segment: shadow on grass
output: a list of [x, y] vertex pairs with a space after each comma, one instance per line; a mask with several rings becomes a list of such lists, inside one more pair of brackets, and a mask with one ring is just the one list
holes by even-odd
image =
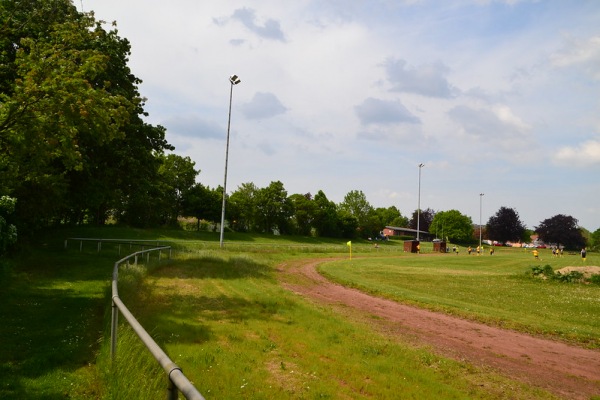
[[[26, 295], [21, 294], [5, 298], [2, 307], [2, 322], [0, 329], [0, 397], [7, 398], [17, 394], [16, 398], [28, 398], [19, 382], [23, 379], [38, 378], [58, 369], [72, 371], [94, 361], [94, 353], [98, 346], [98, 341], [103, 324], [104, 310], [106, 306], [104, 298], [90, 298], [78, 295], [72, 290], [62, 290], [30, 288]], [[57, 397], [64, 398], [65, 394], [57, 389]], [[52, 383], [48, 389], [52, 392]]]
[[235, 296], [221, 295], [214, 297], [189, 294], [179, 294], [175, 295], [154, 295], [150, 298], [146, 298], [146, 304], [151, 304], [137, 309], [134, 313], [139, 314], [142, 325], [148, 328], [157, 342], [168, 343], [172, 342], [201, 344], [215, 338], [209, 325], [202, 322], [215, 321], [234, 323], [244, 323], [251, 320], [257, 320], [290, 324], [288, 320], [281, 315], [282, 311], [290, 309], [294, 305], [284, 300], [255, 300], [251, 301]]
[[[214, 338], [208, 321], [218, 321], [238, 323], [254, 320], [289, 323], [281, 314], [295, 305], [292, 301], [281, 298], [268, 296], [252, 297], [237, 295], [235, 291], [211, 296], [203, 294], [199, 287], [182, 282], [180, 286], [177, 282], [176, 287], [181, 289], [174, 293], [171, 289], [166, 292], [153, 290], [151, 286], [141, 285], [140, 290], [128, 291], [126, 304], [131, 304], [134, 315], [139, 316], [141, 324], [149, 330], [157, 342], [168, 343], [172, 340], [181, 343], [203, 343]], [[194, 260], [177, 261], [171, 264], [158, 267], [151, 272], [152, 277], [163, 279], [189, 279], [242, 280], [247, 279], [251, 282], [256, 279], [268, 281], [268, 285], [276, 282], [273, 269], [267, 265], [259, 263], [244, 257], [232, 257], [228, 260], [215, 257], [204, 257]], [[254, 284], [250, 282], [248, 288], [252, 288]], [[245, 287], [243, 282], [239, 288]]]
[[273, 270], [270, 266], [255, 261], [249, 258], [241, 256], [237, 257], [235, 256], [228, 259], [223, 258], [206, 256], [196, 259], [177, 261], [157, 267], [152, 271], [152, 275], [161, 278], [176, 278], [183, 279], [187, 278], [200, 279], [212, 278], [213, 279], [239, 279], [252, 278], [259, 279], [274, 280]]
[[[62, 258], [54, 254], [50, 266], [44, 254], [33, 254], [3, 271], [0, 289], [0, 389], [0, 398], [41, 398], [46, 399], [65, 398], [69, 381], [68, 374], [94, 361], [104, 323], [104, 314], [108, 303], [105, 293], [110, 284], [110, 265], [106, 268], [102, 259], [96, 264], [81, 265], [77, 262], [53, 264], [55, 260]], [[56, 376], [64, 373], [63, 382], [57, 382]]]

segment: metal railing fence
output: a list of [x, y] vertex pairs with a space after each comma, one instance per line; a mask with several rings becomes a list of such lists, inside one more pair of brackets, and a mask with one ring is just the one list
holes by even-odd
[[127, 239], [117, 239], [95, 238], [67, 238], [64, 242], [65, 249], [67, 249], [69, 241], [79, 241], [79, 251], [82, 252], [84, 242], [97, 242], [97, 252], [101, 252], [103, 243], [110, 243], [118, 245], [118, 254], [121, 255], [121, 245], [128, 245], [130, 250], [131, 250], [133, 246], [139, 246], [143, 250], [147, 247], [153, 248], [161, 246], [161, 242], [156, 240]]
[[[79, 252], [83, 247], [83, 242], [90, 241], [98, 242], [98, 253], [101, 249], [103, 242], [115, 243], [119, 245], [119, 255], [121, 251], [121, 245], [141, 246], [142, 250], [130, 254], [114, 263], [112, 278], [112, 309], [110, 333], [111, 338], [110, 349], [111, 360], [115, 359], [117, 351], [117, 334], [119, 322], [119, 312], [123, 315], [133, 330], [163, 369], [168, 377], [167, 399], [176, 400], [180, 391], [189, 400], [206, 400], [183, 373], [180, 367], [171, 360], [133, 315], [125, 305], [119, 296], [118, 282], [119, 278], [119, 267], [123, 264], [129, 265], [131, 258], [136, 266], [140, 256], [146, 256], [146, 261], [150, 263], [150, 253], [158, 251], [158, 261], [160, 262], [163, 251], [168, 251], [171, 259], [171, 246], [160, 246], [159, 241], [119, 239], [67, 238], [64, 244], [67, 249], [68, 240], [79, 241]], [[146, 250], [146, 246], [156, 246]]]
[[204, 398], [189, 380], [183, 373], [180, 367], [176, 365], [158, 345], [147, 332], [128, 309], [120, 298], [118, 292], [118, 274], [120, 265], [127, 263], [133, 258], [136, 265], [140, 255], [147, 255], [148, 260], [151, 252], [158, 252], [158, 260], [161, 260], [162, 251], [169, 250], [169, 259], [171, 255], [171, 246], [163, 246], [140, 251], [131, 254], [115, 262], [112, 277], [112, 304], [111, 327], [111, 345], [110, 354], [113, 361], [116, 355], [117, 346], [118, 316], [120, 311], [129, 324], [163, 369], [167, 375], [168, 380], [167, 399], [177, 400], [179, 391], [184, 395], [186, 399], [195, 400], [204, 400]]

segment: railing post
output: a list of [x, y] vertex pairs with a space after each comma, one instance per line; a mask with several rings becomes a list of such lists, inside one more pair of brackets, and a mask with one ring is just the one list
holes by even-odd
[[98, 240], [97, 250], [98, 254], [101, 250], [101, 243], [103, 242], [99, 241]]
[[172, 381], [169, 375], [168, 379], [167, 398], [167, 400], [178, 400], [178, 390], [176, 386]]
[[110, 346], [111, 361], [114, 361], [116, 356], [117, 337], [118, 319], [118, 309], [113, 298], [112, 303], [112, 307], [111, 330], [111, 348]]
[[117, 261], [114, 266], [113, 271], [113, 275], [111, 285], [112, 291], [111, 302], [112, 300], [111, 331], [111, 348], [110, 346], [111, 361], [114, 361], [116, 356], [117, 337], [118, 325], [118, 315], [119, 311], [116, 303], [115, 302], [115, 297], [118, 292], [118, 271], [119, 265]]
[[82, 250], [83, 240], [80, 240], [80, 252], [82, 252]]

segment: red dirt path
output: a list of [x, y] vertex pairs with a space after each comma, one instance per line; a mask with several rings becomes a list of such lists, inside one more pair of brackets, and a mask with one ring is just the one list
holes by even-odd
[[398, 303], [366, 294], [357, 290], [332, 283], [316, 272], [317, 265], [330, 260], [299, 260], [281, 267], [281, 273], [294, 275], [292, 280], [289, 275], [282, 279], [287, 289], [321, 303], [353, 309], [364, 315], [374, 315], [381, 319], [371, 319], [371, 324], [379, 324], [381, 328], [395, 335], [411, 338], [421, 344], [429, 345], [442, 355], [481, 366], [491, 367], [505, 376], [542, 388], [566, 399], [588, 399], [592, 396], [600, 396], [600, 351], [585, 349], [563, 343], [486, 325]]

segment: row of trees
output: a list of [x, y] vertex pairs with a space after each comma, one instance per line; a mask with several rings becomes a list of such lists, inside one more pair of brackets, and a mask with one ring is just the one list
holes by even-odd
[[[326, 194], [320, 189], [314, 196], [310, 193], [289, 195], [281, 181], [274, 181], [262, 189], [251, 183], [244, 183], [227, 198], [226, 218], [231, 229], [244, 232], [251, 232], [310, 235], [351, 238], [357, 236], [371, 237], [378, 235], [384, 226], [392, 224], [399, 226], [409, 225], [409, 220], [401, 215], [400, 211], [394, 206], [386, 208], [375, 208], [370, 205], [362, 191], [351, 190], [341, 203], [337, 204], [327, 198]], [[221, 212], [222, 188], [211, 189], [201, 184], [195, 184], [184, 196], [182, 211], [187, 215], [210, 221], [215, 228]]]
[[[337, 204], [329, 200], [321, 189], [314, 196], [309, 193], [288, 195], [282, 182], [276, 181], [261, 189], [252, 183], [241, 184], [227, 199], [226, 217], [232, 230], [247, 232], [278, 232], [282, 234], [293, 234], [351, 238], [356, 237], [376, 237], [385, 226], [407, 227], [416, 230], [418, 215], [420, 230], [429, 232], [437, 237], [447, 238], [456, 243], [469, 243], [478, 234], [471, 219], [457, 210], [436, 211], [430, 209], [414, 211], [410, 219], [402, 215], [397, 207], [376, 208], [371, 205], [362, 191], [354, 190], [348, 192], [341, 203]], [[535, 231], [544, 242], [560, 244], [570, 248], [584, 247], [586, 240], [576, 218], [560, 214], [542, 221], [533, 231], [526, 228], [513, 208], [501, 207], [482, 228], [485, 238], [503, 242], [528, 242]], [[220, 218], [222, 195], [222, 188], [210, 189], [200, 184], [196, 184], [184, 193], [181, 210], [183, 214], [210, 221], [215, 229]]]
[[[535, 232], [543, 242], [564, 246], [571, 249], [581, 248], [586, 246], [586, 239], [584, 236], [584, 230], [578, 226], [578, 220], [571, 216], [559, 214], [544, 220], [532, 231], [528, 230], [520, 220], [518, 213], [513, 208], [501, 207], [498, 212], [489, 219], [486, 226], [486, 233], [488, 237], [501, 242], [529, 242], [531, 234]], [[600, 245], [600, 228], [592, 235], [590, 235], [590, 244], [595, 245]]]

